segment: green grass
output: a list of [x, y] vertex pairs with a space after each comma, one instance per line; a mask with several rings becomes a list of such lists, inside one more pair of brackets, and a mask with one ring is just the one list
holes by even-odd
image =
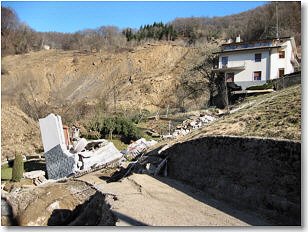
[[11, 180], [12, 178], [12, 168], [7, 165], [9, 164], [5, 164], [1, 166], [1, 180]]
[[[24, 162], [24, 171], [27, 172], [33, 171], [36, 170], [42, 170], [46, 172], [46, 168], [45, 161], [33, 160], [28, 161]], [[12, 178], [12, 167], [11, 167], [7, 164], [5, 164], [1, 166], [1, 180], [11, 180]]]

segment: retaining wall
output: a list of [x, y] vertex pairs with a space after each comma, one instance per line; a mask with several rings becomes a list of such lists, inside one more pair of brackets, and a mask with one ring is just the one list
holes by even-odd
[[301, 72], [297, 72], [295, 73], [286, 75], [280, 78], [272, 80], [272, 81], [274, 85], [276, 90], [278, 90], [286, 88], [297, 84], [301, 84]]
[[178, 144], [164, 151], [164, 155], [170, 155], [168, 163], [168, 176], [175, 179], [188, 183], [210, 194], [217, 199], [223, 200], [232, 204], [239, 208], [252, 210], [263, 215], [275, 224], [284, 225], [300, 225], [301, 221], [301, 143], [297, 141], [268, 139], [249, 137], [250, 138], [219, 136], [211, 136], [197, 139]]

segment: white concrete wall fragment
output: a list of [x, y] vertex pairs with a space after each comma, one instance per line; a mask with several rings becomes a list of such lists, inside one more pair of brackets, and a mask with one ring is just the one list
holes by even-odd
[[41, 119], [39, 119], [39, 122], [41, 134], [44, 150], [45, 153], [54, 147], [58, 145], [64, 145], [65, 148], [65, 142], [64, 133], [62, 125], [62, 121], [60, 116], [52, 114], [50, 114], [46, 117]]
[[123, 155], [123, 154], [119, 152], [119, 151], [114, 145], [112, 142], [109, 142], [108, 144], [104, 146], [93, 152], [94, 151], [87, 151], [79, 153], [80, 154], [85, 156], [84, 160], [83, 158], [84, 166], [84, 170], [89, 170], [94, 166], [99, 165], [106, 164], [115, 160], [120, 159]]

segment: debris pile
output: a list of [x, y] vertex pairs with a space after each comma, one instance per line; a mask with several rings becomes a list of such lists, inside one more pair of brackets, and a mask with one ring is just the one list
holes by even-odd
[[70, 141], [67, 130], [64, 133], [61, 117], [57, 115], [51, 114], [46, 117], [39, 120], [40, 127], [46, 162], [46, 167], [49, 180], [50, 179], [57, 179], [87, 172], [91, 170], [118, 162], [123, 156], [116, 148], [113, 143], [103, 139], [99, 140], [87, 141], [86, 139], [78, 137], [78, 130], [74, 129], [73, 132], [73, 141]]
[[202, 115], [198, 116], [192, 116], [188, 119], [182, 122], [180, 125], [176, 126], [176, 128], [174, 132], [170, 135], [164, 135], [163, 137], [164, 139], [171, 138], [176, 138], [179, 136], [183, 136], [189, 133], [193, 130], [199, 129], [200, 128], [207, 124], [212, 122], [216, 120], [216, 118], [212, 116], [208, 115]]
[[37, 186], [46, 182], [48, 180], [45, 177], [45, 172], [41, 170], [34, 170], [36, 171], [27, 172], [26, 171], [23, 175], [24, 178], [31, 179], [36, 186], [37, 184]]
[[130, 144], [124, 152], [125, 155], [127, 159], [133, 159], [140, 155], [150, 147], [158, 143], [154, 140], [147, 141], [146, 139], [142, 138]]
[[121, 165], [121, 169], [116, 172], [111, 176], [107, 182], [112, 182], [117, 181], [133, 173], [146, 174], [157, 176], [159, 175], [166, 176], [168, 175], [167, 170], [168, 159], [169, 157], [164, 155], [164, 151], [170, 147], [170, 145], [166, 145], [158, 148], [150, 152], [146, 153], [144, 153], [135, 161], [130, 162], [127, 166]]

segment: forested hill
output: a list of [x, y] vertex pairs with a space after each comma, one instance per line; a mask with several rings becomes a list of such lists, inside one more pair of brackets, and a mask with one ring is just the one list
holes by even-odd
[[[272, 38], [276, 36], [276, 2], [271, 2], [264, 5], [248, 11], [233, 15], [221, 17], [207, 18], [202, 17], [198, 18], [194, 17], [188, 18], [178, 18], [171, 22], [171, 24], [179, 36], [180, 35], [187, 37], [192, 36], [198, 39], [203, 37], [208, 38], [214, 37], [215, 38], [221, 38], [225, 39], [230, 38], [235, 38], [239, 33], [245, 41], [250, 40], [254, 40]], [[300, 44], [301, 26], [301, 5], [300, 0], [296, 2], [277, 2], [278, 22], [280, 36], [295, 36], [297, 44]]]
[[20, 54], [41, 49], [45, 43], [55, 49], [74, 50], [113, 48], [129, 48], [134, 47], [150, 40], [167, 40], [178, 41], [189, 46], [199, 46], [213, 39], [222, 39], [235, 38], [239, 33], [245, 41], [268, 38], [276, 36], [276, 7], [278, 12], [279, 32], [279, 36], [294, 36], [298, 46], [301, 44], [301, 1], [296, 2], [276, 2], [270, 2], [254, 9], [237, 14], [228, 16], [211, 18], [203, 17], [177, 18], [166, 24], [159, 22], [154, 22], [150, 25], [143, 25], [138, 29], [129, 28], [121, 29], [114, 26], [104, 26], [94, 29], [88, 29], [72, 33], [66, 33], [50, 32], [46, 33], [38, 32], [21, 22], [16, 14], [12, 9], [1, 7], [1, 34], [2, 56], [10, 54]]

